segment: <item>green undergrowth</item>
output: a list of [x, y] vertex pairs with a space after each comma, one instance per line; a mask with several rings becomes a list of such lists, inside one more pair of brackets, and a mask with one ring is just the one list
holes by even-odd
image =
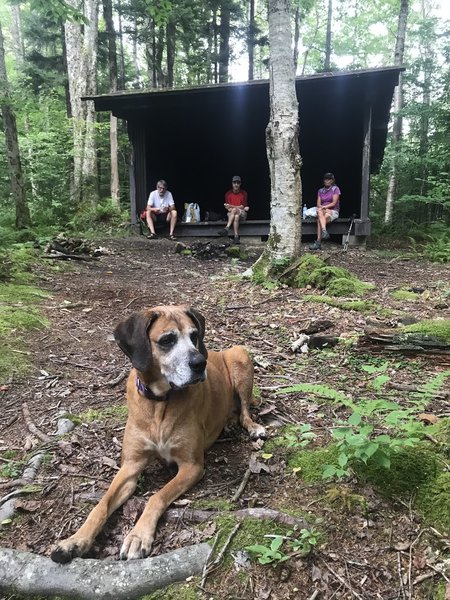
[[4, 382], [14, 375], [23, 375], [30, 369], [30, 363], [26, 340], [26, 332], [43, 329], [48, 326], [48, 322], [34, 305], [45, 297], [41, 291], [31, 286], [4, 284], [0, 284], [0, 336], [2, 343], [0, 347], [0, 382]]

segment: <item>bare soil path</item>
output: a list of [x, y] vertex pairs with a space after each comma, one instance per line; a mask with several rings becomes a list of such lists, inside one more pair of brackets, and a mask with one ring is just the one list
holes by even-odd
[[[241, 343], [251, 350], [256, 364], [256, 385], [261, 393], [261, 403], [254, 416], [269, 424], [272, 437], [276, 437], [281, 423], [310, 423], [317, 433], [316, 446], [329, 442], [329, 426], [344, 415], [340, 409], [305, 394], [278, 395], [280, 386], [298, 383], [321, 383], [354, 396], [367, 391], [367, 377], [353, 365], [364, 360], [356, 351], [339, 347], [333, 354], [294, 354], [290, 347], [305, 323], [317, 319], [330, 319], [334, 324], [331, 335], [361, 334], [368, 322], [394, 326], [403, 318], [449, 318], [449, 268], [421, 261], [380, 258], [379, 252], [330, 248], [330, 263], [347, 268], [363, 280], [376, 284], [368, 297], [391, 312], [391, 316], [364, 314], [303, 301], [305, 291], [286, 288], [267, 290], [238, 277], [263, 248], [261, 244], [243, 241], [251, 253], [247, 263], [225, 259], [208, 260], [175, 254], [173, 241], [136, 238], [101, 241], [108, 253], [93, 262], [75, 262], [59, 273], [40, 271], [40, 285], [51, 294], [41, 307], [51, 324], [48, 329], [31, 334], [28, 345], [34, 367], [28, 377], [12, 381], [0, 390], [0, 498], [15, 489], [10, 482], [21, 477], [18, 461], [25, 461], [37, 451], [45, 451], [45, 460], [34, 481], [38, 488], [18, 497], [14, 519], [0, 526], [0, 545], [47, 555], [52, 542], [77, 530], [95, 501], [103, 494], [118, 467], [124, 422], [124, 381], [130, 365], [111, 337], [114, 326], [132, 311], [160, 304], [190, 304], [204, 314], [207, 323], [206, 346], [214, 350]], [[406, 501], [386, 501], [369, 487], [349, 481], [344, 488], [365, 497], [369, 511], [353, 506], [336, 508], [325, 497], [332, 484], [303, 482], [301, 474], [288, 469], [286, 449], [279, 449], [267, 463], [271, 471], [252, 475], [235, 508], [263, 507], [308, 515], [324, 534], [322, 542], [309, 559], [293, 558], [277, 567], [245, 566], [246, 578], [240, 577], [231, 563], [208, 581], [208, 598], [341, 599], [433, 598], [439, 578], [429, 559], [429, 541], [423, 533], [424, 526]], [[196, 506], [217, 507], [224, 501], [229, 502], [241, 482], [254, 449], [242, 431], [232, 429], [208, 453], [206, 477], [182, 500]], [[165, 467], [156, 465], [148, 470], [134, 497], [110, 521], [89, 556], [116, 560], [123, 536], [129, 531], [148, 496], [166, 482], [170, 475]], [[181, 520], [160, 523], [155, 555], [186, 544], [209, 540], [217, 531], [217, 525], [201, 526]], [[398, 358], [389, 376], [394, 384], [417, 387], [446, 367], [436, 358]], [[80, 419], [72, 432], [62, 437], [56, 435], [59, 415], [66, 412]], [[423, 287], [415, 302], [394, 300], [392, 290]], [[29, 410], [29, 422], [51, 439], [46, 443], [30, 432], [22, 411], [25, 402]], [[448, 401], [444, 394], [429, 410], [448, 414]]]

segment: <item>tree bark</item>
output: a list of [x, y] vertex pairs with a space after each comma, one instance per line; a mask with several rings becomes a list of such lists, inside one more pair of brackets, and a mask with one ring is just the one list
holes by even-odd
[[250, 0], [249, 13], [248, 38], [247, 37], [248, 59], [249, 66], [248, 69], [248, 80], [250, 81], [254, 79], [254, 60], [255, 38], [256, 27], [255, 22], [255, 0]]
[[[117, 54], [116, 41], [116, 34], [113, 19], [112, 4], [111, 0], [103, 0], [103, 10], [108, 40], [108, 61], [110, 76], [110, 92], [117, 92], [118, 84]], [[110, 193], [113, 201], [119, 208], [120, 204], [120, 189], [119, 180], [118, 157], [117, 118], [111, 112], [110, 117], [110, 172], [111, 176], [110, 185]]]
[[198, 545], [190, 546], [162, 555], [145, 559], [129, 561], [103, 561], [92, 559], [75, 559], [70, 564], [62, 565], [53, 562], [50, 558], [9, 549], [0, 549], [0, 592], [12, 592], [28, 596], [60, 596], [82, 600], [100, 600], [114, 598], [114, 600], [128, 600], [132, 598], [138, 598], [176, 582], [183, 581], [188, 577], [200, 574], [210, 554], [210, 545], [203, 543]]
[[5, 61], [4, 42], [2, 28], [0, 22], [0, 108], [2, 113], [3, 121], [9, 177], [10, 181], [12, 198], [15, 205], [15, 224], [18, 229], [29, 227], [31, 226], [31, 219], [29, 209], [26, 198], [26, 194], [18, 138], [15, 114], [12, 107]]
[[[97, 41], [98, 31], [98, 8], [99, 0], [84, 0], [84, 13], [89, 21], [83, 28], [83, 35], [80, 23], [70, 22], [65, 22], [65, 37], [73, 133], [74, 149], [74, 170], [72, 194], [72, 200], [76, 206], [85, 201], [96, 204], [98, 196], [97, 159], [96, 155], [95, 128], [96, 119], [93, 101], [82, 102], [81, 97], [96, 94]], [[77, 0], [66, 0], [75, 9], [79, 8]]]
[[292, 58], [292, 37], [290, 31], [289, 0], [269, 0], [269, 32], [270, 54], [269, 68], [270, 82], [270, 119], [266, 131], [266, 142], [271, 180], [271, 219], [268, 243], [261, 257], [254, 267], [269, 273], [275, 260], [285, 258], [294, 259], [300, 254], [301, 242], [301, 217], [300, 212], [302, 191], [300, 175], [301, 159], [299, 149], [299, 118], [295, 84], [294, 66]]
[[[402, 117], [401, 112], [403, 105], [403, 82], [402, 73], [400, 73], [398, 86], [394, 89], [394, 110], [392, 140], [393, 149], [394, 153], [392, 158], [385, 209], [385, 215], [384, 220], [386, 224], [392, 224], [394, 199], [395, 198], [397, 183], [397, 157], [396, 155], [399, 150], [399, 145], [402, 135]], [[401, 0], [395, 49], [394, 54], [394, 66], [401, 66], [403, 62], [406, 32], [409, 9], [409, 0]]]
[[332, 20], [332, 13], [333, 11], [332, 0], [328, 0], [328, 11], [327, 20], [326, 39], [325, 50], [324, 67], [324, 71], [327, 72], [331, 70], [331, 40], [332, 32], [331, 28]]
[[166, 43], [167, 65], [167, 83], [168, 87], [173, 87], [174, 83], [174, 67], [175, 61], [176, 39], [176, 27], [175, 23], [170, 16], [166, 28]]
[[230, 51], [229, 41], [230, 35], [230, 8], [228, 0], [222, 0], [220, 8], [220, 19], [219, 34], [220, 38], [219, 53], [219, 83], [228, 83]]

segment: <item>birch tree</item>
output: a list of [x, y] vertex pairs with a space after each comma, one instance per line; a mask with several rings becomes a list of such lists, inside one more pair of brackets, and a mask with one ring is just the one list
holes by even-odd
[[[97, 162], [96, 153], [95, 130], [96, 119], [93, 101], [81, 101], [82, 96], [90, 96], [96, 93], [97, 48], [98, 28], [98, 16], [99, 0], [84, 0], [84, 15], [86, 19], [82, 29], [80, 21], [66, 21], [64, 25], [71, 112], [72, 118], [74, 158], [74, 168], [72, 196], [72, 200], [77, 206], [82, 201], [94, 203], [98, 200]], [[79, 0], [67, 0], [68, 4], [75, 10], [82, 10], [82, 6]]]
[[[118, 73], [117, 62], [116, 39], [116, 34], [114, 26], [111, 0], [103, 0], [103, 11], [108, 39], [108, 61], [110, 80], [110, 92], [115, 92], [118, 88]], [[110, 117], [110, 150], [111, 172], [110, 190], [112, 200], [119, 206], [120, 195], [119, 190], [118, 148], [118, 119], [111, 112]]]
[[276, 259], [294, 259], [300, 254], [301, 242], [301, 216], [300, 212], [302, 191], [300, 173], [301, 159], [299, 149], [299, 118], [295, 84], [295, 72], [292, 54], [292, 41], [289, 8], [289, 0], [269, 0], [268, 6], [269, 14], [269, 33], [270, 55], [269, 64], [270, 86], [270, 118], [266, 131], [266, 147], [270, 170], [271, 186], [271, 217], [269, 238], [264, 252], [253, 268], [269, 274]]
[[[393, 215], [393, 206], [397, 183], [397, 157], [398, 147], [402, 134], [402, 116], [401, 112], [403, 107], [403, 86], [402, 73], [400, 73], [398, 84], [394, 92], [394, 113], [392, 139], [394, 151], [391, 164], [385, 210], [385, 216], [384, 220], [386, 224], [391, 224]], [[399, 66], [403, 65], [406, 32], [409, 8], [409, 0], [401, 0], [400, 7], [396, 40], [394, 58], [394, 65]]]
[[26, 198], [25, 186], [20, 154], [15, 114], [11, 102], [5, 59], [3, 31], [0, 22], [0, 107], [2, 115], [3, 125], [5, 138], [7, 161], [12, 196], [15, 206], [15, 224], [18, 229], [31, 226], [31, 221], [30, 214]]

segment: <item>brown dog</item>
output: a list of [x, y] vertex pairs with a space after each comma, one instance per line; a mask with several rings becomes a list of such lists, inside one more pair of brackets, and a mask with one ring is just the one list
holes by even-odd
[[136, 525], [124, 540], [120, 553], [121, 559], [133, 559], [145, 557], [150, 553], [158, 520], [172, 502], [192, 487], [202, 478], [204, 471], [204, 453], [215, 441], [232, 415], [239, 413], [241, 423], [253, 439], [265, 437], [265, 429], [250, 418], [249, 407], [253, 400], [253, 365], [245, 349], [239, 345], [222, 352], [207, 352], [203, 342], [205, 319], [194, 309], [184, 306], [162, 306], [135, 313], [117, 326], [114, 333], [119, 346], [130, 359], [133, 365], [127, 383], [128, 419], [125, 430], [122, 452], [122, 464], [108, 491], [75, 534], [54, 546], [51, 556], [54, 561], [64, 563], [87, 552], [110, 515], [133, 494], [140, 474], [152, 459], [159, 457], [169, 463], [176, 463], [178, 467], [177, 475], [150, 499]]

